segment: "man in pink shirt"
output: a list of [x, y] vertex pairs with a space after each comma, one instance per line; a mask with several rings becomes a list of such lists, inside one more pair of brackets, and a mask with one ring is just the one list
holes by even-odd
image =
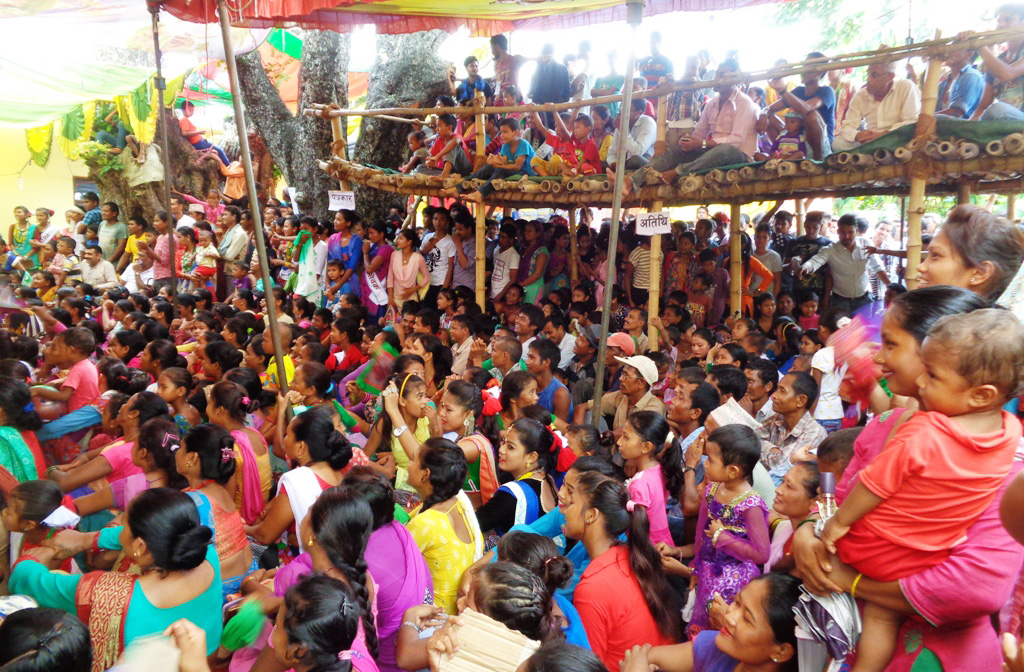
[[[641, 187], [650, 171], [656, 171], [663, 183], [670, 184], [683, 175], [717, 167], [750, 162], [756, 149], [757, 135], [755, 126], [760, 110], [751, 98], [737, 88], [737, 84], [723, 84], [714, 88], [717, 94], [706, 106], [692, 133], [681, 137], [677, 147], [670, 148], [664, 153], [653, 158], [647, 166], [635, 172], [624, 182], [623, 193], [628, 197], [633, 190]], [[718, 66], [716, 76], [720, 79], [739, 72], [739, 65], [735, 59], [727, 59]]]

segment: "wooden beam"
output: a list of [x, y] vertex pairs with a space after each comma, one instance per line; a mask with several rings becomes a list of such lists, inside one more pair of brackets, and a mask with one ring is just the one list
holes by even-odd
[[[648, 314], [650, 318], [659, 315], [662, 283], [662, 234], [652, 236], [649, 261], [649, 287]], [[660, 155], [666, 151], [667, 119], [667, 96], [659, 96], [657, 103], [657, 125], [654, 156]], [[659, 332], [657, 328], [649, 325], [648, 341], [650, 350], [658, 350]], [[664, 205], [662, 201], [658, 200], [653, 202], [650, 212], [662, 211]]]
[[970, 204], [971, 202], [972, 186], [970, 182], [962, 180], [957, 183], [957, 205]]
[[579, 263], [577, 211], [575, 207], [570, 207], [568, 211], [568, 215], [570, 239], [570, 278], [572, 287], [577, 286], [579, 279]]
[[914, 144], [918, 148], [910, 164], [910, 182], [907, 231], [908, 236], [906, 281], [908, 289], [916, 289], [919, 282], [918, 267], [920, 263], [922, 246], [921, 237], [921, 225], [924, 208], [925, 189], [929, 170], [928, 160], [922, 151], [927, 140], [934, 137], [935, 123], [934, 115], [937, 102], [939, 79], [942, 67], [942, 59], [932, 58], [929, 62], [922, 90], [921, 110], [915, 129]]
[[1007, 195], [1007, 218], [1011, 221], [1016, 221], [1016, 203], [1017, 197], [1016, 193], [1011, 193]]

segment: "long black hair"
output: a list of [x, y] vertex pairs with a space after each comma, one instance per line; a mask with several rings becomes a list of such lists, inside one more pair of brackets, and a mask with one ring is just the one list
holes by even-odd
[[91, 669], [92, 649], [89, 631], [79, 619], [63, 610], [51, 608], [29, 608], [13, 612], [0, 623], [0, 668], [5, 672], [47, 672], [58, 670], [65, 672], [87, 672]]
[[599, 658], [590, 650], [566, 642], [555, 641], [543, 644], [530, 658], [525, 661], [525, 672], [608, 672], [607, 668]]
[[284, 627], [289, 643], [301, 645], [300, 661], [313, 672], [350, 672], [352, 665], [350, 661], [339, 659], [339, 653], [351, 648], [357, 633], [360, 620], [360, 609], [350, 587], [337, 579], [321, 574], [314, 573], [305, 577], [287, 591], [284, 601]]
[[[219, 407], [224, 409], [232, 419], [238, 422], [244, 422], [246, 414], [255, 412], [259, 407], [259, 399], [250, 397], [242, 386], [232, 382], [221, 380], [213, 385], [209, 399]], [[238, 351], [228, 346], [237, 353]]]
[[[395, 386], [402, 398], [406, 398], [421, 388], [426, 389], [426, 383], [423, 379], [416, 375], [406, 373], [392, 376], [391, 380], [395, 382]], [[392, 436], [393, 424], [390, 414], [386, 412], [381, 412], [378, 421], [382, 444], [388, 446]], [[416, 428], [409, 428], [414, 431]]]
[[348, 465], [353, 455], [352, 445], [335, 427], [333, 421], [333, 409], [326, 407], [314, 407], [294, 417], [291, 422], [291, 428], [297, 441], [305, 441], [311, 459], [315, 462], [326, 462], [333, 470], [338, 471]]
[[213, 541], [213, 531], [201, 522], [195, 502], [184, 492], [170, 488], [156, 488], [143, 491], [131, 503], [127, 512], [126, 521], [132, 535], [144, 541], [158, 568], [165, 571], [188, 570], [196, 568], [206, 559], [208, 545]]
[[429, 481], [433, 489], [432, 493], [424, 499], [421, 510], [425, 511], [436, 505], [453, 497], [462, 489], [468, 470], [465, 454], [459, 446], [450, 440], [441, 438], [430, 438], [422, 444], [418, 456], [422, 468], [429, 470]]
[[355, 466], [346, 473], [342, 483], [346, 486], [369, 504], [373, 517], [373, 532], [394, 521], [395, 501], [395, 495], [394, 488], [389, 479], [381, 472], [368, 466]]
[[526, 568], [539, 576], [550, 592], [554, 591], [565, 586], [572, 577], [574, 570], [573, 562], [560, 554], [553, 540], [548, 537], [519, 530], [512, 530], [500, 538], [497, 548], [497, 557], [499, 562], [508, 562]]
[[7, 377], [0, 377], [0, 408], [3, 412], [8, 425], [20, 431], [36, 431], [42, 427], [42, 421], [35, 410], [30, 391], [29, 386], [23, 381]]
[[138, 413], [138, 427], [140, 427], [151, 419], [162, 416], [169, 415], [169, 407], [156, 392], [142, 391], [135, 396], [135, 401], [128, 409]]
[[333, 566], [344, 574], [360, 606], [367, 647], [374, 658], [378, 656], [378, 639], [367, 586], [367, 565], [364, 554], [373, 526], [373, 514], [368, 503], [357, 493], [346, 486], [341, 485], [323, 491], [309, 510], [309, 519], [313, 533]]
[[221, 375], [225, 373], [229, 370], [238, 367], [242, 362], [243, 355], [240, 350], [225, 341], [216, 341], [205, 346], [204, 352], [205, 358], [213, 364], [219, 366]]
[[557, 492], [558, 488], [554, 480], [554, 476], [557, 470], [557, 465], [559, 450], [559, 445], [554, 434], [549, 427], [529, 417], [522, 417], [514, 422], [508, 429], [515, 430], [521, 442], [528, 452], [535, 452], [538, 456], [538, 462], [537, 467], [544, 469], [545, 479], [549, 484], [552, 492]]
[[234, 454], [235, 440], [228, 430], [211, 423], [204, 423], [193, 426], [183, 437], [182, 450], [199, 455], [200, 465], [200, 476], [204, 479], [211, 479], [223, 486], [229, 483], [236, 470], [236, 462]]
[[662, 414], [652, 411], [637, 411], [629, 415], [627, 421], [643, 442], [649, 442], [653, 444], [656, 458], [662, 468], [662, 472], [668, 491], [672, 497], [679, 497], [684, 485], [681, 451], [673, 445], [666, 444], [670, 428], [666, 419]]
[[952, 315], [964, 314], [989, 307], [988, 302], [978, 294], [966, 289], [949, 286], [932, 286], [906, 292], [895, 298], [887, 309], [899, 323], [901, 328], [911, 334], [920, 346], [933, 325], [941, 318]]
[[680, 615], [668, 598], [671, 591], [662, 568], [661, 557], [650, 541], [650, 527], [645, 507], [635, 505], [630, 512], [627, 507], [630, 497], [625, 485], [594, 472], [584, 472], [579, 477], [576, 494], [589, 503], [589, 508], [597, 509], [602, 515], [606, 535], [613, 541], [626, 532], [629, 564], [640, 586], [651, 615], [664, 635], [677, 641], [681, 633]]
[[110, 338], [116, 341], [122, 346], [128, 348], [128, 352], [122, 359], [126, 364], [140, 354], [147, 344], [145, 337], [138, 331], [131, 329], [121, 329]]
[[180, 440], [176, 423], [170, 417], [157, 417], [148, 421], [140, 427], [137, 443], [138, 447], [146, 450], [156, 467], [165, 473], [167, 480], [167, 487], [178, 489], [182, 489], [187, 486], [187, 480], [177, 472], [174, 456], [174, 451], [180, 447]]
[[484, 414], [483, 392], [474, 384], [459, 379], [448, 384], [446, 388], [446, 394], [450, 394], [455, 401], [462, 407], [470, 411], [474, 419], [475, 426], [490, 443], [492, 447], [499, 444], [499, 431], [497, 423], [497, 414], [489, 415]]
[[433, 382], [440, 388], [444, 382], [445, 378], [451, 373], [451, 368], [453, 360], [451, 349], [443, 344], [440, 339], [432, 334], [414, 334], [413, 337], [417, 339], [424, 349], [424, 350], [432, 355], [432, 363], [434, 370]]

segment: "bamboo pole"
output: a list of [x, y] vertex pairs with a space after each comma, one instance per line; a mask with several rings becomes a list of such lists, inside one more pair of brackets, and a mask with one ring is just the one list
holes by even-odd
[[[486, 262], [485, 254], [486, 248], [485, 234], [486, 230], [485, 205], [478, 202], [475, 207], [476, 224], [475, 239], [475, 270], [476, 300], [481, 310], [485, 311], [486, 297], [486, 282], [485, 278]], [[485, 128], [485, 116], [482, 111], [484, 100], [482, 91], [477, 91], [475, 95], [475, 106], [477, 110], [475, 119], [476, 153], [478, 168], [484, 164], [486, 143]]]
[[799, 237], [803, 236], [805, 232], [804, 226], [805, 208], [804, 200], [798, 196], [794, 198], [795, 204], [796, 235]]
[[168, 249], [170, 274], [170, 289], [172, 300], [177, 294], [177, 278], [175, 258], [176, 232], [176, 222], [173, 218], [171, 204], [171, 177], [169, 141], [167, 128], [166, 109], [164, 95], [166, 88], [166, 81], [162, 74], [162, 53], [159, 40], [159, 4], [149, 4], [147, 6], [152, 15], [152, 30], [156, 71], [154, 83], [159, 103], [158, 111], [161, 137], [160, 146], [162, 155], [164, 184], [163, 191], [164, 206], [169, 220], [167, 233], [169, 245]]
[[[609, 333], [612, 290], [615, 284], [616, 272], [616, 256], [622, 206], [622, 190], [625, 173], [625, 143], [620, 136], [616, 149], [616, 167], [615, 182], [612, 194], [612, 211], [606, 269], [605, 290], [601, 315], [601, 325], [595, 376], [593, 401], [597, 407], [600, 403], [604, 389], [605, 360], [607, 352], [607, 341]], [[627, 0], [627, 20], [630, 25], [629, 52], [624, 80], [626, 84], [622, 88], [620, 114], [625, 115], [626, 121], [617, 132], [623, 134], [628, 133], [628, 122], [632, 97], [632, 83], [635, 67], [635, 48], [637, 29], [642, 20], [644, 0]], [[595, 412], [592, 416], [593, 424], [599, 428], [601, 419], [600, 412]]]
[[1016, 221], [1016, 201], [1017, 197], [1016, 193], [1012, 193], [1007, 195], [1007, 219], [1012, 222]]
[[570, 207], [568, 211], [568, 215], [570, 239], [570, 278], [572, 287], [577, 287], [579, 280], [579, 271], [578, 264], [579, 260], [578, 237], [577, 211], [575, 207]]
[[961, 180], [957, 186], [957, 205], [970, 204], [971, 200], [972, 187], [970, 182]]
[[[828, 70], [850, 68], [897, 61], [913, 56], [942, 59], [948, 53], [963, 50], [976, 50], [981, 47], [1020, 39], [1024, 34], [1024, 27], [978, 33], [960, 42], [954, 37], [840, 55], [826, 60], [810, 60], [762, 70], [731, 74], [729, 78], [692, 82], [667, 82], [645, 91], [645, 97], [662, 96], [677, 92], [699, 90], [725, 84], [747, 83]], [[447, 113], [456, 114], [465, 113], [466, 109], [462, 107], [430, 108], [383, 108], [363, 110], [334, 108], [321, 105], [303, 109], [304, 116], [328, 117], [335, 116], [372, 116], [391, 115], [424, 116]], [[614, 95], [556, 104], [504, 106], [488, 106], [483, 109], [484, 114], [518, 112], [560, 111], [619, 101], [622, 96]]]
[[[911, 163], [908, 228], [907, 263], [906, 278], [908, 289], [916, 289], [919, 281], [918, 267], [921, 261], [921, 225], [924, 208], [925, 189], [929, 170], [928, 161], [920, 152], [916, 152], [916, 157]], [[923, 147], [926, 140], [934, 137], [935, 125], [934, 113], [936, 108], [938, 87], [942, 64], [941, 59], [933, 58], [929, 62], [922, 90], [921, 111], [915, 127], [914, 146]]]
[[741, 204], [734, 201], [731, 205], [730, 222], [730, 313], [735, 314], [742, 311], [743, 283], [743, 272], [741, 252]]
[[[649, 268], [649, 289], [648, 312], [649, 316], [659, 316], [662, 281], [662, 234], [656, 234], [651, 241]], [[657, 126], [654, 156], [662, 154], [666, 151], [667, 117], [667, 96], [660, 96], [657, 103]], [[659, 330], [649, 322], [648, 349], [658, 350]], [[655, 200], [649, 212], [657, 212], [662, 210], [664, 206], [663, 200]]]
[[226, 66], [228, 71], [242, 163], [245, 175], [251, 214], [254, 227], [255, 246], [260, 266], [260, 273], [265, 292], [272, 297], [267, 302], [267, 316], [272, 340], [280, 390], [285, 394], [288, 390], [287, 373], [284, 362], [284, 352], [278, 327], [277, 310], [271, 294], [272, 282], [270, 275], [263, 229], [262, 212], [258, 202], [256, 185], [249, 147], [246, 122], [241, 96], [233, 45], [230, 38], [230, 19], [226, 0], [217, 0], [217, 8], [222, 35]]

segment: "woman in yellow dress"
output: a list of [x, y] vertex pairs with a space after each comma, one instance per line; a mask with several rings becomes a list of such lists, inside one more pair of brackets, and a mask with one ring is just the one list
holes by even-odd
[[422, 497], [423, 503], [412, 512], [407, 528], [423, 554], [432, 577], [434, 592], [434, 602], [449, 614], [457, 614], [456, 602], [459, 583], [465, 570], [482, 555], [483, 538], [471, 505], [462, 489], [467, 471], [466, 455], [456, 444], [446, 439], [434, 438], [425, 441], [408, 468], [408, 481]]

